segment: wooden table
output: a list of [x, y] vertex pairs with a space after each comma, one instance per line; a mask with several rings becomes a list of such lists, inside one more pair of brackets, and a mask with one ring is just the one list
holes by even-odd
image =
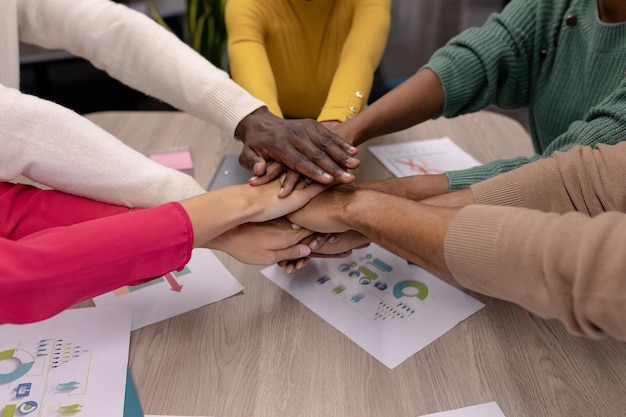
[[[136, 331], [131, 338], [130, 365], [144, 411], [149, 414], [232, 417], [412, 417], [496, 400], [507, 417], [593, 417], [626, 416], [626, 344], [611, 340], [593, 341], [568, 335], [559, 322], [542, 320], [515, 305], [472, 293], [487, 306], [391, 371], [295, 299], [264, 277], [258, 267], [243, 265], [224, 254], [217, 255], [245, 287], [244, 293]], [[200, 184], [207, 185], [223, 153], [238, 153], [241, 145], [218, 131], [215, 127], [183, 113], [93, 113], [89, 118], [140, 151], [147, 153], [164, 148], [191, 146]], [[360, 150], [362, 165], [356, 175], [361, 179], [385, 178], [391, 175], [365, 150], [368, 145], [448, 136], [483, 163], [496, 158], [532, 154], [529, 136], [516, 121], [494, 113], [483, 112], [450, 120], [440, 119], [365, 143]]]

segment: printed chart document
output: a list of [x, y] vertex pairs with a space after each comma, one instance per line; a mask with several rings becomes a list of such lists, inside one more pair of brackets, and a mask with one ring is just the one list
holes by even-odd
[[426, 415], [421, 417], [506, 417], [495, 402], [491, 402], [489, 403], [467, 407], [455, 410], [435, 413]]
[[470, 168], [481, 164], [447, 137], [443, 138], [387, 145], [371, 146], [368, 149], [387, 169], [397, 177], [430, 174], [441, 174], [447, 171]]
[[129, 310], [121, 308], [81, 308], [67, 310], [49, 319], [32, 324], [0, 326], [0, 412], [3, 417], [24, 416], [35, 417], [81, 415], [93, 417], [123, 417], [130, 336], [131, 314]]
[[243, 287], [215, 256], [211, 250], [205, 249], [194, 249], [190, 261], [182, 271], [175, 271], [141, 285], [122, 287], [112, 292], [93, 298], [96, 306], [123, 306], [133, 311], [132, 324], [132, 330], [146, 326], [221, 300], [243, 291]]
[[292, 274], [286, 274], [280, 267], [272, 266], [262, 271], [267, 277], [340, 331], [388, 367], [393, 368], [483, 307], [482, 303], [418, 267], [409, 267], [407, 261], [373, 244], [366, 248], [353, 251], [351, 257], [336, 259], [314, 259], [304, 268]]
[[133, 379], [129, 368], [127, 370], [126, 386], [125, 395], [124, 412], [123, 417], [145, 417], [141, 406]]

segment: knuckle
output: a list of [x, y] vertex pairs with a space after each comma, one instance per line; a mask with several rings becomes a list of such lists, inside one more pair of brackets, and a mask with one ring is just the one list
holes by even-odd
[[319, 148], [315, 150], [310, 154], [310, 159], [313, 161], [319, 161], [323, 159], [327, 156], [325, 152]]
[[300, 153], [295, 156], [295, 163], [299, 166], [307, 162], [308, 160], [308, 158], [304, 155]]
[[331, 169], [335, 177], [339, 176], [345, 172], [344, 169], [337, 165], [334, 165]]
[[328, 138], [324, 137], [319, 141], [318, 146], [321, 149], [326, 149], [333, 146], [335, 144]]
[[340, 160], [345, 161], [347, 160], [352, 156], [347, 153], [348, 152], [343, 152], [343, 150], [339, 155]]

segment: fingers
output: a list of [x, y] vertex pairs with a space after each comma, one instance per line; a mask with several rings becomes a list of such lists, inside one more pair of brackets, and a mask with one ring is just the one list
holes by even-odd
[[310, 261], [310, 257], [305, 258], [286, 260], [280, 261], [277, 266], [284, 268], [286, 273], [290, 274], [297, 270], [304, 268]]
[[[324, 132], [320, 132], [319, 138], [323, 138], [320, 142], [316, 142], [316, 144], [319, 148], [324, 150], [333, 160], [339, 163], [344, 167], [350, 169], [354, 169], [358, 167], [360, 162], [355, 156], [358, 154], [358, 149], [345, 140], [339, 135], [333, 131], [326, 128], [322, 125], [319, 130], [325, 130]], [[330, 146], [331, 143], [336, 146]]]
[[[327, 239], [324, 244], [312, 249], [313, 253], [312, 256], [319, 257], [324, 257], [321, 255], [330, 255], [330, 257], [343, 257], [345, 253], [349, 253], [351, 250], [365, 248], [371, 243], [364, 235], [354, 231], [349, 231], [343, 233], [335, 234], [331, 234]], [[318, 236], [314, 234], [310, 236]]]
[[313, 251], [316, 249], [324, 245], [328, 239], [333, 235], [331, 234], [316, 233], [309, 237], [308, 247], [309, 246]]
[[[345, 140], [337, 133], [328, 129], [324, 129], [327, 131], [318, 136], [326, 138], [336, 146], [328, 146], [328, 142], [324, 140], [316, 144], [319, 148], [324, 150], [333, 160], [341, 164], [343, 168], [352, 169], [357, 169], [361, 162], [355, 157], [358, 153], [358, 149]], [[335, 179], [341, 182], [341, 178], [334, 174]], [[340, 122], [336, 126], [341, 124]]]
[[338, 122], [323, 122], [321, 123], [328, 131], [327, 135], [334, 143], [350, 155], [354, 156], [358, 153], [358, 149], [349, 142], [342, 137], [336, 130], [343, 124], [337, 121]]
[[[321, 124], [311, 119], [286, 120], [278, 118], [263, 110], [250, 115], [246, 128], [240, 133], [244, 134], [244, 147], [240, 156], [240, 164], [253, 172], [258, 178], [251, 179], [251, 184], [256, 185], [266, 183], [275, 177], [267, 172], [267, 164], [270, 159], [281, 162], [290, 168], [320, 183], [329, 184], [333, 182], [344, 183], [351, 183], [356, 178], [346, 170], [358, 168], [360, 162], [355, 156], [358, 152], [357, 148], [353, 146], [336, 133], [328, 129]], [[289, 195], [289, 190], [295, 180], [289, 175], [285, 188], [285, 195]]]
[[[310, 141], [299, 141], [297, 145], [299, 153], [297, 156], [295, 167], [292, 167], [313, 180], [326, 184], [336, 181], [342, 183], [350, 183], [354, 181], [355, 177], [345, 169], [353, 166], [358, 167], [359, 161], [343, 150], [327, 137], [320, 140], [318, 135], [316, 139], [310, 138]], [[345, 168], [339, 165], [340, 162]]]
[[294, 189], [296, 185], [301, 178], [301, 174], [296, 171], [290, 169], [286, 169], [288, 170], [283, 174], [285, 176], [281, 178], [281, 187], [278, 196], [282, 198], [288, 196]]
[[302, 244], [297, 244], [288, 248], [287, 248], [274, 251], [274, 256], [276, 261], [291, 260], [298, 260], [305, 257], [309, 256], [311, 252], [310, 248], [306, 245]]
[[312, 252], [310, 255], [311, 258], [344, 258], [349, 256], [352, 254], [352, 250], [349, 250], [344, 252], [335, 254], [330, 254], [318, 253]]
[[282, 160], [291, 168], [316, 181], [327, 184], [334, 180], [344, 184], [354, 181], [354, 176], [345, 170], [358, 167], [360, 161], [354, 157], [359, 151], [338, 135], [326, 128], [321, 124], [312, 120], [292, 121], [294, 132], [298, 132], [296, 137], [291, 136], [286, 141], [292, 145], [291, 149], [285, 148], [280, 150], [290, 157]]
[[244, 145], [239, 157], [239, 162], [241, 166], [251, 171], [257, 176], [261, 176], [265, 174], [266, 170], [266, 161], [262, 157], [258, 156], [254, 150], [249, 147]]
[[266, 167], [265, 171], [263, 175], [251, 177], [249, 180], [249, 185], [262, 185], [270, 182], [281, 174], [285, 168], [283, 164], [275, 161], [270, 161], [266, 163]]
[[292, 194], [296, 192], [300, 193], [304, 195], [308, 198], [307, 202], [319, 194], [323, 191], [331, 187], [330, 185], [321, 184], [317, 183], [309, 183], [306, 181], [299, 181], [296, 185]]

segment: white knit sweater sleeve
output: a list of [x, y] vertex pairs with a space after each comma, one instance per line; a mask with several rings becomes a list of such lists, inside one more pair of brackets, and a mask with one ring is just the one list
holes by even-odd
[[170, 104], [175, 107], [212, 123], [233, 136], [236, 127], [243, 118], [264, 104], [250, 95], [230, 79], [227, 73], [215, 67], [169, 32], [146, 16], [127, 7], [107, 0], [17, 0], [20, 40], [47, 48], [64, 49], [89, 61], [115, 78], [136, 89]]
[[205, 192], [198, 183], [190, 176], [158, 164], [132, 149], [85, 118], [57, 104], [21, 93], [17, 90], [0, 85], [0, 181], [10, 181], [22, 174], [29, 178], [58, 190], [110, 203], [132, 207], [147, 207], [185, 198]]

